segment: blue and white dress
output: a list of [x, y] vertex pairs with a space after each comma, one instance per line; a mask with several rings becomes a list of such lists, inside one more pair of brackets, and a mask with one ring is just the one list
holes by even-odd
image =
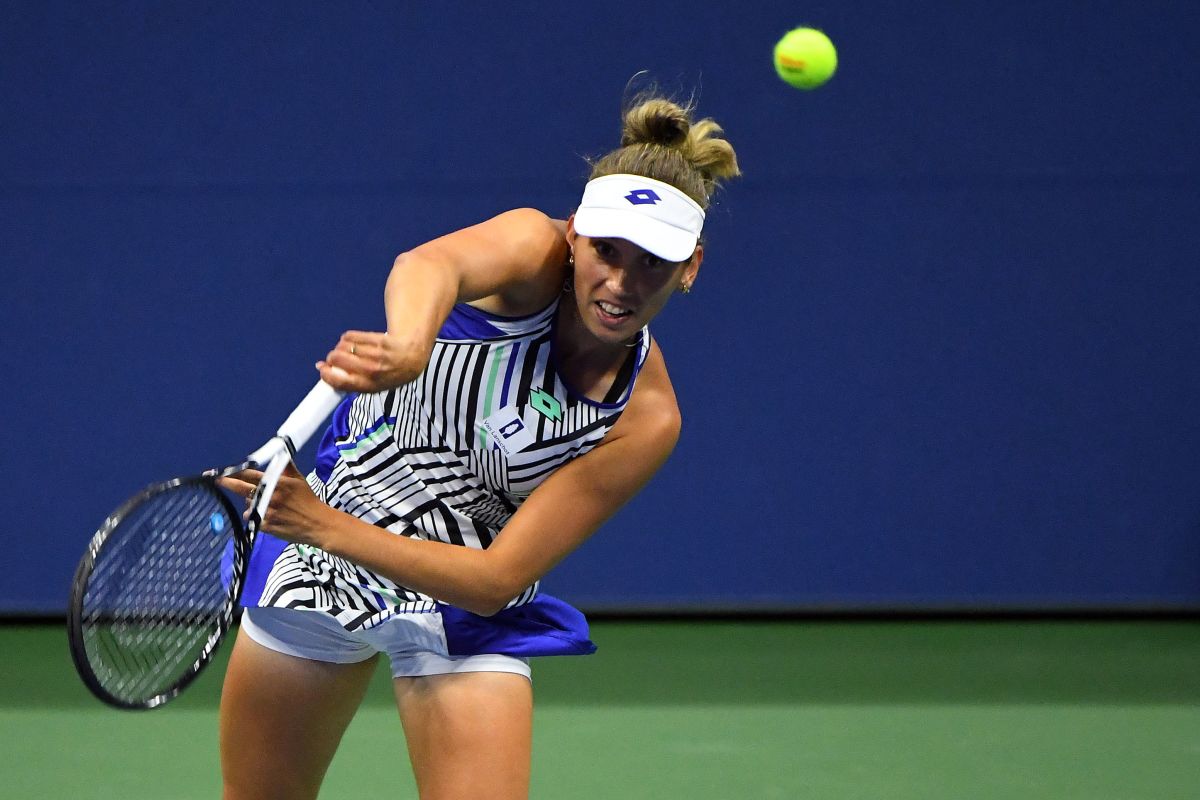
[[[416, 380], [394, 390], [348, 397], [340, 404], [319, 446], [316, 467], [307, 479], [323, 502], [396, 534], [486, 550], [528, 495], [556, 469], [598, 445], [625, 408], [650, 348], [649, 330], [641, 330], [636, 347], [604, 402], [591, 401], [569, 387], [555, 369], [554, 332], [559, 303], [527, 317], [500, 317], [461, 303], [455, 307], [439, 333], [426, 369]], [[540, 593], [538, 582], [526, 588], [497, 615], [485, 618], [462, 611], [322, 550], [261, 536], [252, 558], [242, 604], [310, 610], [331, 616], [349, 631], [371, 628], [399, 614], [441, 613], [451, 654], [498, 653], [522, 656], [593, 652], [584, 617], [564, 602]]]

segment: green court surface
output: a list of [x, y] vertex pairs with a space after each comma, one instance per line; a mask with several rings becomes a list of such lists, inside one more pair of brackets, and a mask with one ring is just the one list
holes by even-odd
[[[533, 798], [678, 798], [965, 799], [1162, 800], [1200, 798], [1200, 623], [1177, 621], [742, 621], [600, 622], [592, 627], [601, 651], [591, 658], [541, 659], [534, 665], [537, 700]], [[218, 798], [216, 707], [224, 661], [217, 662], [181, 700], [160, 711], [131, 713], [111, 710], [92, 700], [74, 676], [61, 626], [14, 624], [0, 627], [0, 798]], [[331, 768], [322, 798], [416, 798], [383, 667]]]

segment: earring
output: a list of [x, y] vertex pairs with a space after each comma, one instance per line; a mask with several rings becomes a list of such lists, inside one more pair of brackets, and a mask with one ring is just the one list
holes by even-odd
[[574, 287], [573, 283], [574, 257], [573, 249], [571, 250], [568, 257], [567, 264], [569, 272], [564, 282], [563, 289], [563, 293], [568, 294], [572, 294]]
[[689, 294], [691, 290], [691, 284], [683, 281], [680, 285], [680, 289], [683, 294]]

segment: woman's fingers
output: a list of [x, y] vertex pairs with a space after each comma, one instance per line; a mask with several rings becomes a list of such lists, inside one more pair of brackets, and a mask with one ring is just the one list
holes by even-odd
[[337, 389], [348, 392], [373, 392], [397, 387], [413, 379], [419, 371], [413, 372], [411, 348], [387, 333], [364, 331], [347, 331], [324, 359], [316, 363], [316, 367], [325, 382]]
[[354, 331], [348, 331], [343, 334], [331, 355], [342, 354], [341, 361], [347, 361], [353, 365], [366, 366], [374, 366], [379, 363], [382, 350], [382, 339], [384, 335], [376, 332]]
[[256, 470], [245, 470], [229, 476], [217, 478], [216, 483], [220, 486], [244, 498], [249, 498], [262, 478], [263, 472]]
[[222, 477], [215, 480], [218, 486], [244, 498], [249, 497], [252, 493], [254, 489], [254, 485], [227, 477]]
[[315, 365], [320, 374], [321, 379], [334, 388], [344, 392], [367, 392], [375, 390], [361, 374], [352, 374], [346, 370], [327, 361], [319, 361]]
[[325, 382], [342, 391], [372, 391], [377, 388], [378, 376], [383, 367], [382, 350], [380, 343], [383, 334], [361, 331], [347, 331], [342, 336], [333, 350], [329, 351], [325, 358], [317, 362], [316, 367]]

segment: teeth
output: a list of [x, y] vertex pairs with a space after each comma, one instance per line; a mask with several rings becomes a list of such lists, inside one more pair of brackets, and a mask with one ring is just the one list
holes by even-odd
[[598, 301], [599, 307], [608, 314], [615, 316], [621, 316], [630, 313], [627, 309], [607, 303], [603, 301]]

